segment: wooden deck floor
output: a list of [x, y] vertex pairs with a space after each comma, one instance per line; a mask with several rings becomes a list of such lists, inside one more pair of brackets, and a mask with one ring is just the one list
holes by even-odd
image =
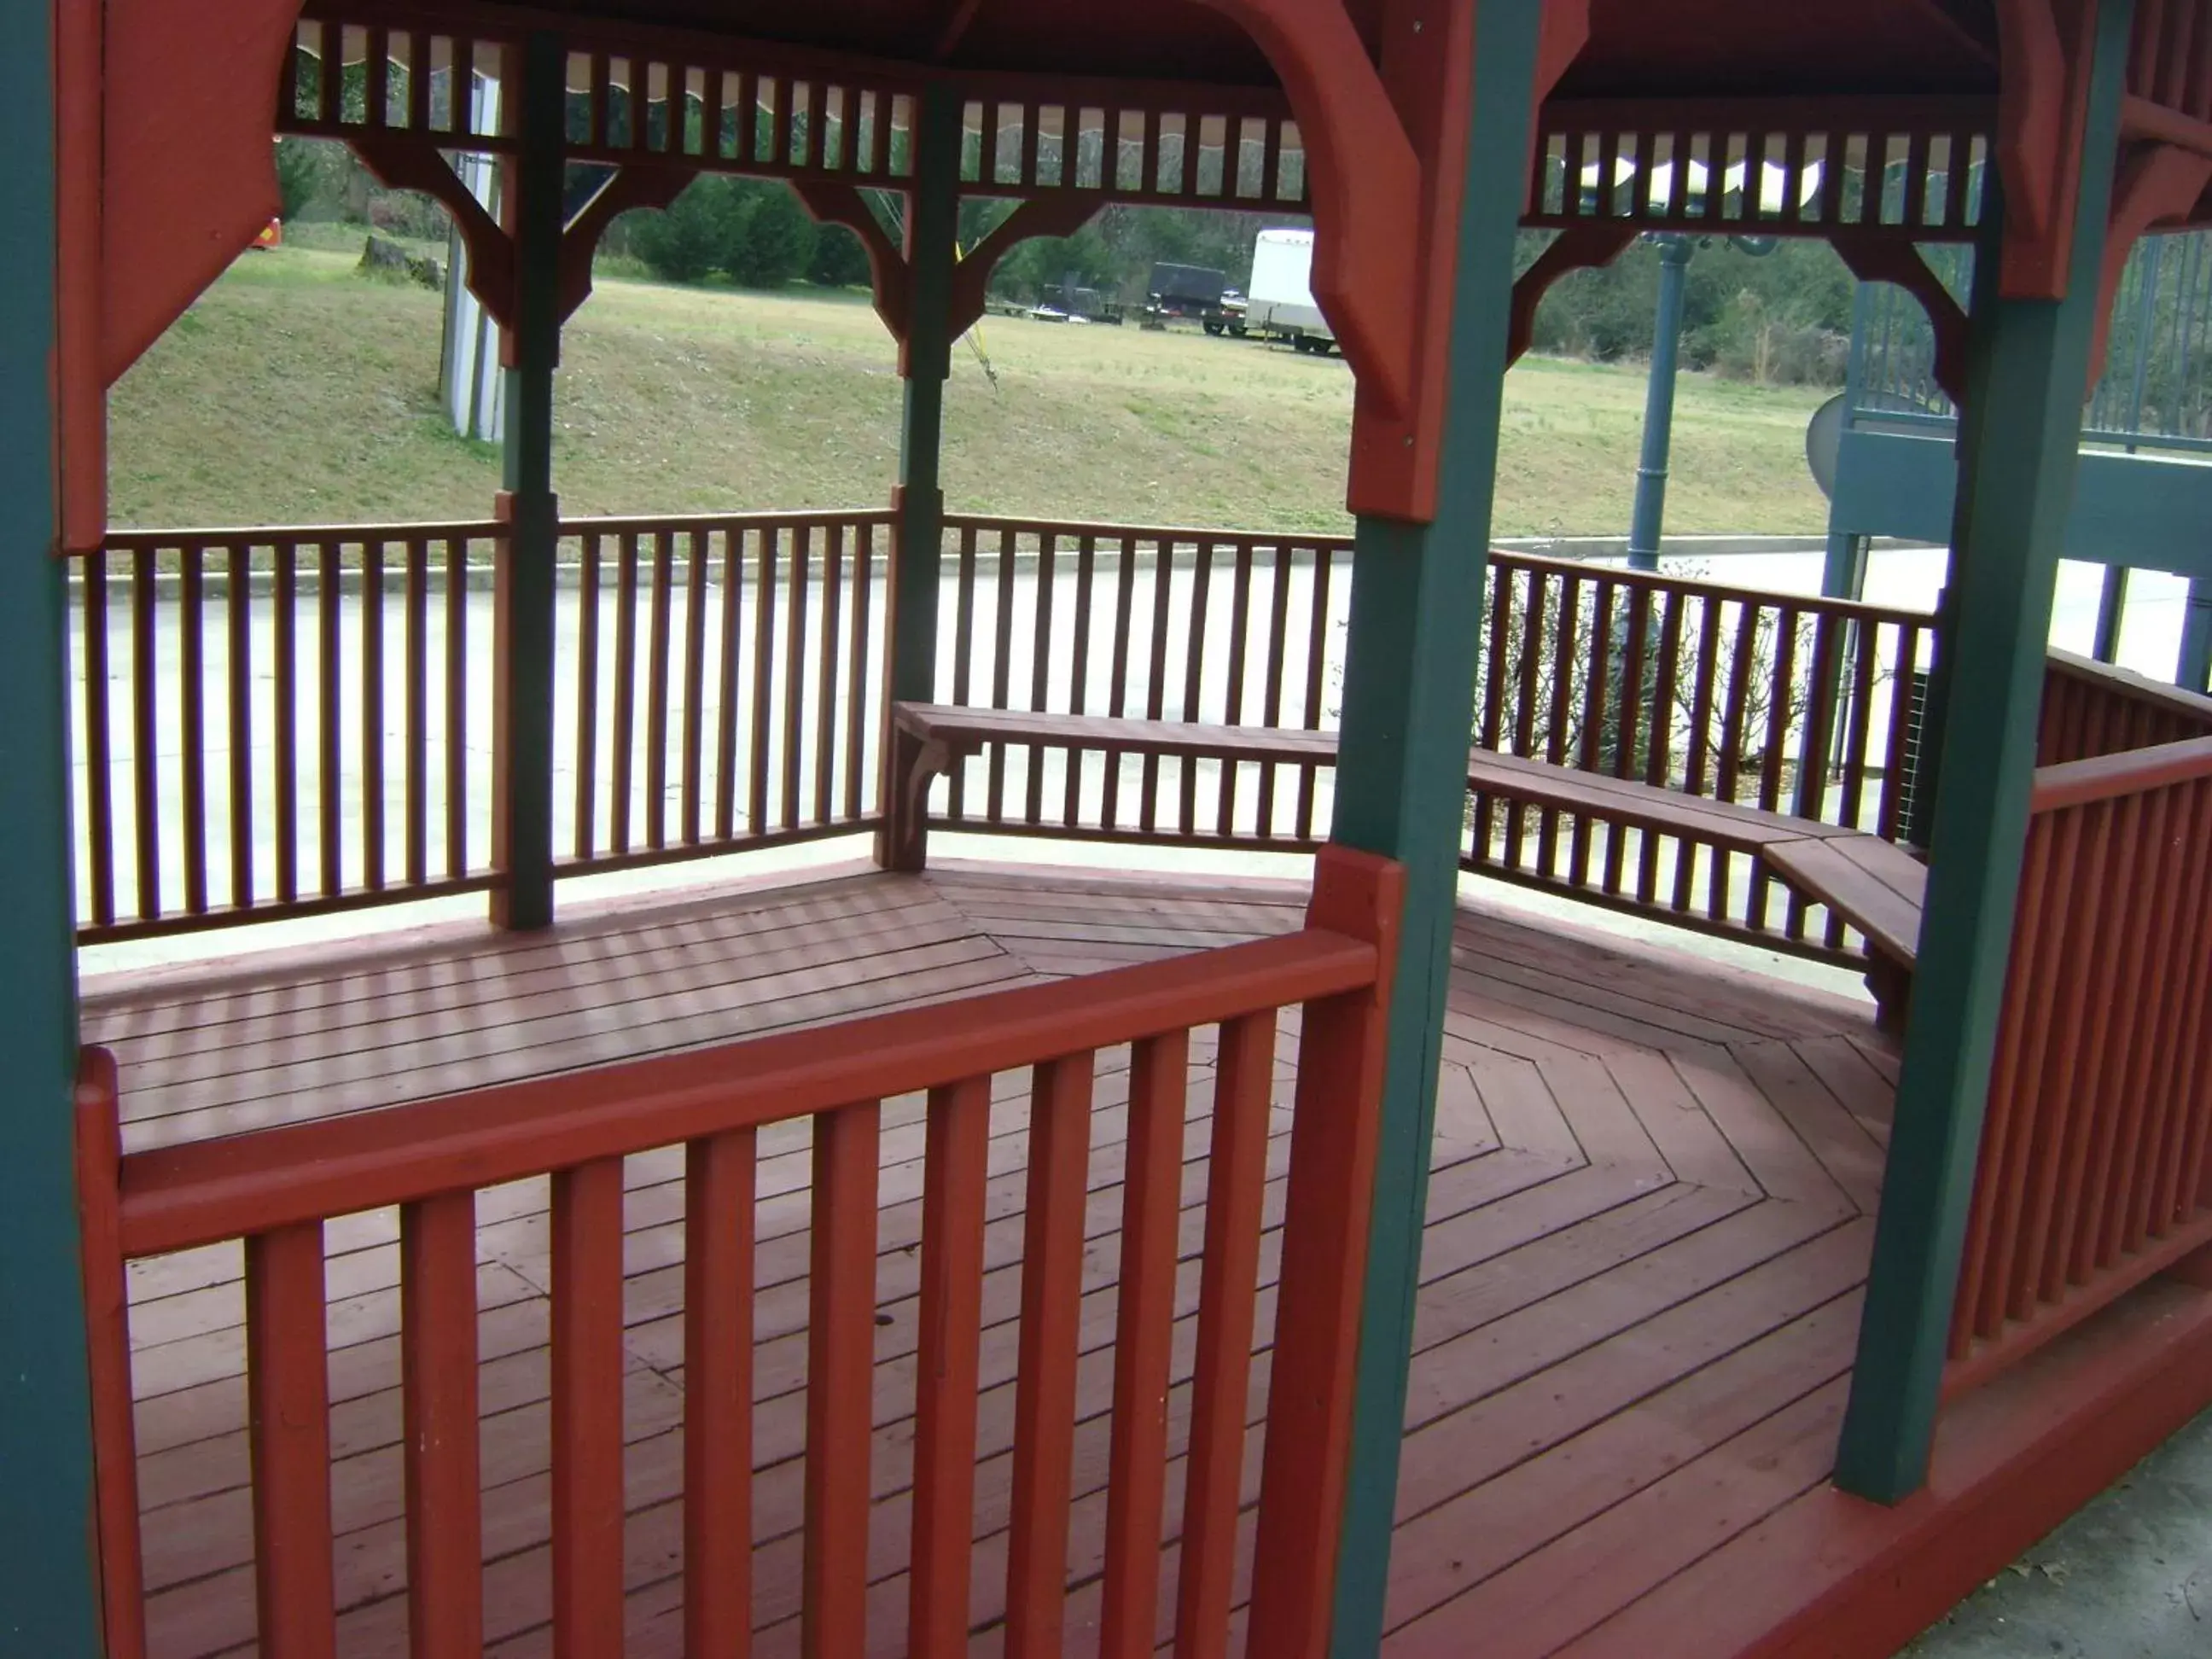
[[[1895, 1066], [1861, 1005], [1470, 908], [1459, 915], [1389, 1617], [1394, 1652], [1502, 1658], [1602, 1650], [1603, 1641], [1825, 1486], [1851, 1357]], [[954, 868], [919, 878], [872, 875], [577, 921], [538, 940], [453, 934], [221, 977], [146, 979], [89, 997], [84, 1031], [118, 1054], [133, 1148], [688, 1046], [1291, 929], [1300, 911], [1290, 890]], [[132, 1296], [148, 1575], [157, 1656], [243, 1652], [254, 1636], [239, 1251], [230, 1247], [136, 1265]], [[547, 1194], [541, 1181], [484, 1195], [478, 1241], [490, 1651], [547, 1653]], [[351, 1217], [328, 1231], [338, 1577], [347, 1654], [404, 1651], [394, 1221]], [[681, 1154], [631, 1159], [627, 1219], [631, 1654], [678, 1652]], [[769, 1654], [797, 1650], [808, 1159], [800, 1137], [763, 1146], [757, 1450], [757, 1615]], [[901, 1652], [921, 1139], [915, 1103], [885, 1110], [872, 1641]], [[988, 1622], [1001, 1607], [1025, 1135], [1020, 1100], [995, 1114], [975, 1609]], [[1094, 1139], [1072, 1580], [1094, 1588], [1101, 1553], [1124, 1092], [1103, 1075]], [[1185, 1188], [1185, 1313], [1194, 1310], [1209, 1086], [1203, 1048], [1195, 1056]], [[1278, 1224], [1287, 1142], [1279, 1119], [1270, 1224]], [[1075, 1630], [1095, 1641], [1079, 1588]]]

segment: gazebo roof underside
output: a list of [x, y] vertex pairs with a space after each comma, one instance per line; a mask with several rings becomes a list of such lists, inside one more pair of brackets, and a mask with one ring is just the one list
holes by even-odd
[[[1775, 5], [1771, 0], [1592, 0], [1592, 39], [1557, 90], [1562, 97], [1717, 97], [1775, 94], [1987, 94], [1996, 83], [1996, 28], [1989, 0], [1831, 0]], [[565, 0], [548, 9], [581, 20], [667, 27], [957, 70], [1270, 88], [1277, 79], [1257, 45], [1224, 12], [1188, 0], [1119, 0], [1110, 8], [1046, 0], [844, 0], [836, 4], [792, 4], [789, 0]], [[1379, 38], [1380, 0], [1346, 0], [1346, 10], [1373, 52]], [[478, 9], [449, 3], [431, 15], [458, 19]]]

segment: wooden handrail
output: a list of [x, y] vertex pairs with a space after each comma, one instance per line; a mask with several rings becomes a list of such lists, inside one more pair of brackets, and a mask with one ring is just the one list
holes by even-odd
[[2161, 788], [2212, 775], [2212, 736], [2045, 766], [2036, 770], [2031, 811], [2039, 815]]
[[191, 545], [209, 549], [336, 541], [343, 543], [503, 538], [508, 526], [494, 519], [465, 520], [356, 524], [348, 523], [268, 526], [222, 526], [201, 528], [127, 528], [110, 531], [105, 540], [110, 551], [159, 550]]
[[1380, 968], [1375, 945], [1330, 932], [1310, 932], [1007, 993], [987, 1000], [984, 1015], [958, 1003], [890, 1013], [837, 1025], [834, 1042], [805, 1030], [641, 1062], [611, 1072], [587, 1072], [125, 1157], [122, 1169], [121, 1246], [128, 1257], [167, 1253], [337, 1214], [494, 1185], [634, 1151], [824, 1111], [849, 1102], [940, 1086], [966, 1078], [1352, 990], [1376, 982]]
[[822, 525], [830, 523], [860, 526], [890, 526], [896, 515], [888, 507], [877, 507], [675, 514], [671, 513], [604, 516], [562, 516], [561, 535], [643, 533], [702, 530], [720, 531]]
[[2212, 728], [2212, 699], [2118, 666], [2054, 648], [2047, 653], [2050, 672], [2094, 684], [2134, 701], [2151, 704]]
[[[1632, 589], [1684, 593], [1719, 601], [1791, 606], [1801, 611], [1880, 623], [1926, 624], [1930, 613], [1816, 595], [1796, 595], [1769, 590], [1742, 587], [1588, 561], [1563, 559], [1514, 550], [1492, 548], [1491, 562], [1543, 572], [1600, 578]], [[1296, 546], [1350, 552], [1353, 538], [1341, 535], [1258, 530], [1133, 525], [1076, 520], [1059, 520], [979, 514], [946, 514], [945, 527], [1108, 540], [1219, 545]]]

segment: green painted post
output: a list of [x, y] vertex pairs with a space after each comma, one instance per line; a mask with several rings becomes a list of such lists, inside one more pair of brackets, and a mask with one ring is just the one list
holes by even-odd
[[1357, 527], [1333, 839], [1403, 861], [1408, 872], [1407, 908], [1389, 1030], [1380, 1148], [1355, 1399], [1352, 1447], [1332, 1642], [1336, 1659], [1365, 1659], [1381, 1643], [1458, 872], [1475, 670], [1496, 473], [1514, 246], [1521, 211], [1542, 0], [1477, 0], [1468, 166], [1460, 211], [1441, 485], [1435, 521], [1419, 526], [1363, 516]]
[[910, 312], [902, 363], [904, 397], [892, 575], [890, 686], [893, 699], [930, 702], [935, 695], [944, 497], [940, 477], [944, 400], [954, 343], [948, 321], [957, 248], [963, 106], [957, 92], [933, 84], [923, 93], [916, 140], [915, 182], [906, 224]]
[[561, 332], [557, 269], [564, 216], [566, 52], [560, 36], [539, 31], [521, 46], [518, 149], [508, 185], [517, 278], [513, 327], [507, 343], [504, 474], [498, 514], [509, 523], [509, 542], [500, 567], [495, 627], [494, 860], [504, 878], [491, 896], [492, 919], [501, 927], [527, 931], [550, 926], [554, 909], [553, 805], [556, 582], [560, 512], [553, 487], [553, 398]]
[[2133, 0], [2103, 0], [2099, 9], [2069, 296], [2059, 302], [2001, 299], [1994, 256], [1977, 260], [1949, 599], [1954, 617], [1925, 917], [1868, 1292], [1835, 1479], [1849, 1492], [1895, 1503], [1923, 1485], [1932, 1441], [2009, 948], [2033, 769], [2037, 720], [2057, 569], [2071, 503]]
[[2208, 678], [2212, 678], [2212, 580], [2198, 578], [2191, 580], [2188, 589], [2182, 636], [2178, 655], [2176, 684], [2189, 690], [2203, 694], [2207, 690]]
[[65, 565], [58, 556], [51, 362], [56, 339], [56, 218], [52, 8], [25, 3], [0, 8], [0, 266], [9, 276], [0, 292], [0, 775], [9, 781], [0, 793], [0, 1061], [9, 1082], [0, 1098], [0, 1654], [88, 1659], [102, 1651], [92, 1536], [92, 1460], [71, 1113], [76, 1050]]

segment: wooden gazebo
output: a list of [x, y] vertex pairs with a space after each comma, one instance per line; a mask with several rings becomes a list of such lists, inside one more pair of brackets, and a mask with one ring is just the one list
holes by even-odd
[[[1884, 1654], [2212, 1398], [2212, 708], [2045, 650], [2107, 295], [2138, 236], [2212, 213], [2212, 4], [2204, 0], [169, 0], [0, 12], [0, 685], [12, 785], [0, 799], [0, 1651]], [[1545, 290], [1640, 234], [1755, 232], [1825, 240], [1927, 307], [1964, 416], [1950, 581], [1935, 618], [1837, 603], [1784, 605], [1763, 702], [1748, 678], [1762, 597], [1486, 556], [1504, 374]], [[1357, 533], [1338, 544], [1164, 532], [1147, 570], [1219, 558], [1237, 623], [1226, 700], [1203, 690], [1194, 633], [1179, 719], [1158, 621], [1147, 693], [1132, 599], [1142, 534], [949, 514], [938, 477], [943, 386], [994, 261], [1109, 203], [1218, 205], [1310, 215], [1316, 294], [1358, 380], [1347, 498]], [[481, 525], [112, 533], [104, 520], [104, 392], [268, 222], [272, 133], [336, 138], [453, 213], [508, 374], [506, 487]], [[563, 521], [554, 487], [554, 370], [601, 231], [703, 170], [786, 179], [866, 246], [899, 347], [904, 433], [885, 511], [728, 522]], [[1699, 1340], [1785, 1382], [1690, 1453], [1633, 1439], [1632, 1399], [1589, 1456], [1658, 1461], [1616, 1504], [1536, 1455], [1440, 1436], [1401, 1490], [1401, 1443], [1438, 1417], [1418, 1368], [1425, 1229], [1573, 1168], [1626, 1273], [1652, 1190], [1813, 1204], [1698, 1294], [1774, 1301], [1771, 1327]], [[618, 910], [556, 923], [568, 876], [839, 834], [876, 836], [874, 890], [919, 906], [927, 830], [1319, 854], [1304, 920], [1271, 899], [1183, 886], [1095, 931], [1113, 886], [1012, 902], [954, 881], [981, 938], [1061, 931], [1060, 984], [933, 981], [930, 1012], [853, 994], [775, 1032], [759, 1023], [644, 1031], [705, 1006], [785, 995], [848, 932], [903, 925], [842, 890], [776, 911], [756, 894], [703, 933]], [[1729, 981], [1579, 957], [1597, 989], [1527, 1063], [1611, 1081], [1576, 1104], [1563, 1138], [1510, 1125], [1470, 1057], [1465, 975], [1563, 973], [1528, 929], [1480, 930], [1462, 906], [1464, 868], [1871, 969], [1893, 1050], [1867, 1017]], [[481, 891], [496, 930], [443, 963], [420, 1006], [279, 958], [227, 987], [79, 993], [78, 945]], [[501, 1273], [545, 1329], [547, 1451], [512, 1483], [494, 1476]], [[639, 984], [594, 1001], [562, 981], [516, 1066], [467, 1044], [522, 950], [568, 975], [619, 935]], [[473, 846], [464, 719], [471, 548], [495, 569], [489, 846]], [[1340, 720], [1289, 691], [1294, 595], [1350, 562]], [[222, 1318], [195, 1447], [148, 1395], [156, 1331]], [[1024, 646], [1036, 696], [1023, 708], [1010, 643], [1018, 560], [1076, 573], [1078, 619]], [[1543, 753], [1510, 632], [1595, 640]], [[276, 604], [274, 726], [256, 728], [246, 605], [265, 549]], [[1181, 1249], [1182, 1106], [1211, 1078], [1202, 1240]], [[357, 1458], [339, 1356], [380, 1364], [393, 1425]], [[1095, 1139], [1121, 1160], [1118, 1263], [1086, 1262]], [[1563, 1367], [1646, 1315], [1554, 1309]], [[559, 635], [563, 548], [582, 545], [580, 696]], [[954, 244], [963, 195], [1019, 203], [965, 259]], [[486, 212], [447, 157], [488, 152], [504, 166], [503, 212]], [[1963, 302], [1917, 246], [1975, 250]], [[484, 1242], [534, 1227], [546, 1283]], [[756, 1285], [799, 1206], [805, 1263]], [[605, 730], [598, 594], [618, 574]], [[357, 730], [370, 782], [357, 814], [336, 781]], [[202, 698], [228, 616], [227, 729]], [[417, 1086], [384, 1080], [459, 1042], [468, 1057]], [[652, 1358], [640, 1274], [680, 1328]], [[765, 963], [697, 988], [696, 952]], [[1528, 1553], [1483, 1532], [1565, 1516]], [[156, 651], [156, 598], [177, 583], [180, 633]], [[391, 1048], [346, 1048], [349, 1027], [398, 1022]], [[1393, 1530], [1419, 1508], [1425, 1533], [1393, 1572]], [[1141, 823], [1117, 827], [1117, 780], [1139, 780]], [[278, 815], [274, 864], [257, 864], [256, 813]], [[605, 171], [565, 222], [568, 170]]]

